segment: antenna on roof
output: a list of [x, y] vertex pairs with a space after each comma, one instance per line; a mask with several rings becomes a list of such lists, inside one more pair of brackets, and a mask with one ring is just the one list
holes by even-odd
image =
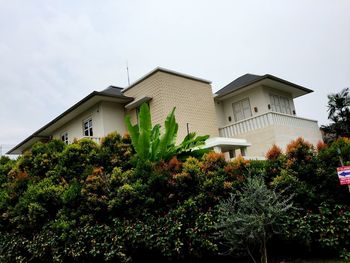
[[130, 80], [129, 73], [128, 62], [127, 60], [126, 66], [127, 74], [128, 82], [128, 86], [130, 86]]

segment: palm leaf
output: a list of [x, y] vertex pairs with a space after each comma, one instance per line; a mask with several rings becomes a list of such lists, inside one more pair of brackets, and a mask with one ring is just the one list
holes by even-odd
[[159, 149], [159, 158], [163, 159], [166, 155], [168, 155], [167, 151], [172, 148], [174, 147], [177, 135], [178, 128], [178, 124], [176, 122], [174, 113], [175, 111], [175, 107], [174, 107], [170, 114], [167, 117], [165, 121], [165, 130], [163, 135], [160, 140]]
[[150, 155], [150, 142], [152, 125], [151, 120], [151, 116], [149, 108], [147, 104], [143, 103], [141, 106], [139, 116], [139, 136], [138, 141], [139, 153], [139, 157], [143, 159], [148, 159]]
[[129, 115], [125, 117], [125, 124], [129, 133], [131, 138], [132, 144], [133, 145], [136, 152], [140, 151], [139, 150], [138, 148], [139, 134], [139, 128], [137, 124], [136, 125], [132, 125], [130, 116]]
[[150, 158], [152, 162], [153, 161], [157, 160], [159, 151], [160, 135], [160, 126], [161, 125], [157, 124], [153, 127], [151, 134], [151, 143], [150, 141], [151, 147], [151, 154]]

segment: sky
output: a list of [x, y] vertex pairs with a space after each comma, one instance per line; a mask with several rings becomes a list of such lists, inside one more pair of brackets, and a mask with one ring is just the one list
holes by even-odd
[[295, 99], [297, 116], [318, 120], [320, 125], [327, 124], [327, 94], [338, 92], [342, 89], [350, 86], [350, 1], [332, 0], [327, 1], [319, 0], [220, 0], [214, 1], [198, 0], [155, 0], [139, 1], [135, 0], [93, 1], [86, 0], [64, 1], [39, 0], [25, 1], [14, 0], [8, 1], [0, 0], [0, 124], [0, 145], [12, 145], [17, 144], [94, 90], [99, 91], [111, 85], [127, 87], [126, 67], [128, 63], [131, 83], [158, 66], [210, 80], [212, 80], [213, 93], [243, 74], [250, 73], [259, 75], [270, 74], [308, 88], [315, 92]]

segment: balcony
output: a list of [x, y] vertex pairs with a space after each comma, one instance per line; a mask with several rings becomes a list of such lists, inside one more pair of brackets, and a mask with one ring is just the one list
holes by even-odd
[[263, 114], [246, 119], [223, 127], [219, 128], [219, 133], [221, 137], [235, 137], [242, 134], [269, 126], [278, 126], [291, 127], [297, 129], [308, 130], [312, 130], [319, 131], [317, 121], [285, 114], [274, 112], [269, 112], [264, 114]]

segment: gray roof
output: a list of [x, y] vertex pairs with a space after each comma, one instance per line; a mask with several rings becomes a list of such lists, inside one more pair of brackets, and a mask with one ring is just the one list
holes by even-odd
[[216, 94], [221, 95], [223, 95], [236, 90], [243, 86], [247, 85], [247, 84], [255, 82], [257, 79], [261, 78], [261, 76], [252, 74], [246, 74], [236, 79], [227, 85], [223, 88], [216, 92]]
[[124, 88], [113, 86], [109, 86], [109, 87], [99, 92], [102, 95], [108, 95], [119, 96], [126, 97], [125, 95], [121, 93], [121, 90]]
[[99, 92], [98, 91], [94, 91], [72, 106], [57, 117], [35, 132], [23, 141], [7, 152], [7, 154], [12, 154], [12, 152], [16, 150], [27, 142], [34, 138], [40, 138], [45, 137], [47, 136], [42, 136], [41, 133], [43, 131], [58, 121], [71, 112], [79, 107], [83, 104], [91, 99], [96, 96], [100, 96], [108, 98], [115, 98], [119, 99], [125, 104], [126, 104], [130, 102], [135, 98], [125, 96], [125, 95], [121, 93], [122, 88], [117, 87], [113, 86], [109, 86], [109, 87]]
[[307, 93], [314, 92], [311, 90], [306, 88], [290, 82], [279, 78], [269, 74], [262, 75], [246, 74], [236, 79], [215, 93], [220, 97], [235, 91], [248, 86], [262, 80], [266, 79], [270, 79], [293, 87], [301, 90]]

